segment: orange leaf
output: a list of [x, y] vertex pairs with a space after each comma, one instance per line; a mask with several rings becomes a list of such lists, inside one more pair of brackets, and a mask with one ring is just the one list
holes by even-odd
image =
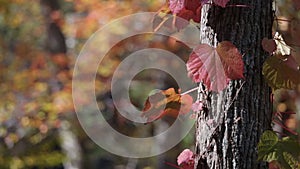
[[144, 105], [142, 116], [147, 118], [147, 122], [150, 122], [161, 118], [165, 116], [177, 117], [179, 113], [180, 114], [186, 114], [190, 111], [192, 104], [193, 100], [191, 96], [186, 94], [182, 96], [179, 94], [175, 92], [174, 88], [169, 88], [169, 89], [162, 91], [159, 92], [149, 96], [146, 101]]

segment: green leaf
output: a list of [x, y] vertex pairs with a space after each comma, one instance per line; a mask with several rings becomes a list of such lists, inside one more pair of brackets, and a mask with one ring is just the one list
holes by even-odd
[[282, 56], [277, 55], [279, 56], [272, 56], [267, 59], [264, 63], [262, 72], [269, 85], [274, 89], [284, 88], [287, 89], [296, 89], [297, 85], [300, 84], [300, 71], [294, 69], [290, 67], [287, 61], [279, 58], [285, 58]]
[[283, 152], [283, 157], [285, 161], [286, 161], [290, 168], [291, 167], [293, 169], [297, 167], [298, 163], [296, 159], [295, 159], [293, 155], [287, 152]]
[[299, 156], [300, 156], [300, 145], [297, 139], [298, 138], [289, 137], [285, 137], [283, 138], [282, 139], [281, 143], [282, 149], [286, 152], [288, 152], [296, 158]]
[[280, 157], [279, 158], [279, 153], [276, 151], [272, 151], [268, 153], [261, 157], [261, 160], [263, 161], [272, 162], [270, 161], [275, 161], [276, 160], [277, 161]]
[[268, 131], [265, 131], [261, 137], [259, 142], [258, 145], [258, 160], [262, 160], [270, 162], [270, 161], [277, 160], [278, 156], [273, 150], [273, 148], [278, 142], [278, 138], [275, 132], [267, 130]]
[[263, 134], [260, 139], [258, 146], [258, 160], [266, 161], [269, 162], [276, 161], [280, 164], [281, 168], [282, 169], [293, 169], [298, 167], [299, 163], [298, 159], [300, 155], [300, 145], [297, 140], [297, 138], [291, 137], [285, 137], [280, 140], [278, 138], [275, 132], [266, 130]]

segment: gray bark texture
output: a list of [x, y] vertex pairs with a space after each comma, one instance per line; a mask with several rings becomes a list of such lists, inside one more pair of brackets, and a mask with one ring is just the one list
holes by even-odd
[[[198, 98], [207, 104], [207, 110], [199, 113], [197, 118], [196, 135], [196, 151], [195, 168], [206, 169], [206, 168], [217, 169], [255, 169], [268, 168], [267, 163], [257, 161], [257, 144], [262, 133], [267, 129], [271, 129], [272, 104], [270, 98], [270, 89], [264, 79], [262, 73], [262, 66], [264, 61], [269, 55], [261, 48], [261, 41], [264, 37], [271, 38], [273, 19], [272, 0], [230, 0], [225, 9], [214, 5], [204, 5], [202, 10], [201, 33], [201, 42], [210, 44], [214, 46], [219, 42], [226, 40], [232, 42], [239, 50], [243, 56], [245, 67], [244, 75], [246, 79], [231, 81], [228, 87], [218, 94], [198, 91]], [[234, 5], [247, 5], [247, 7], [239, 7]], [[201, 83], [202, 91], [206, 89]]]

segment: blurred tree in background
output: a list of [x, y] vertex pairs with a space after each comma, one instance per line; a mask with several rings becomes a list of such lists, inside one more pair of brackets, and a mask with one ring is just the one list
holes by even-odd
[[[0, 0], [0, 120], [0, 169], [25, 169], [48, 168], [54, 169], [64, 168], [68, 169], [75, 168], [101, 169], [124, 168], [143, 168], [147, 169], [162, 168], [166, 169], [174, 167], [165, 164], [165, 161], [176, 164], [176, 157], [183, 148], [191, 147], [194, 141], [193, 134], [188, 135], [179, 146], [157, 157], [137, 160], [118, 157], [103, 150], [90, 140], [78, 123], [73, 107], [71, 91], [72, 70], [77, 56], [88, 38], [97, 30], [114, 19], [137, 12], [148, 11], [156, 11], [166, 2], [161, 0], [32, 0]], [[115, 57], [108, 57], [97, 72], [96, 83], [96, 91], [99, 107], [113, 127], [122, 133], [132, 136], [142, 134], [146, 136], [153, 135], [156, 126], [147, 125], [142, 129], [135, 126], [117, 113], [111, 104], [111, 99], [109, 85], [113, 72], [123, 58], [133, 52], [146, 47], [153, 47], [165, 49], [173, 52], [180, 56], [186, 61], [190, 50], [173, 39], [165, 37], [154, 37], [150, 35], [142, 35], [127, 39], [114, 46], [109, 55]], [[131, 87], [132, 102], [140, 109], [149, 92], [155, 88], [165, 89], [171, 87], [177, 87], [172, 78], [165, 74], [151, 70], [137, 75]], [[299, 12], [292, 11], [289, 5], [292, 0], [278, 0], [277, 7], [277, 14], [282, 20], [278, 20], [279, 29], [285, 36], [285, 40], [291, 37], [289, 33], [291, 25], [283, 19], [299, 18]], [[277, 93], [274, 108], [281, 111], [295, 110], [296, 106], [293, 93], [285, 90]], [[286, 124], [296, 130], [296, 117], [286, 119]], [[120, 27], [116, 29], [116, 33], [123, 33], [127, 28]], [[172, 119], [165, 119], [166, 124], [171, 123]], [[151, 43], [144, 43], [150, 39]], [[124, 45], [128, 47], [124, 51]], [[82, 98], [83, 103], [86, 98]]]
[[[168, 155], [174, 164], [179, 150], [171, 150], [176, 152], [149, 159], [135, 160], [121, 158], [106, 152], [94, 144], [86, 135], [78, 123], [74, 112], [71, 93], [71, 83], [72, 69], [77, 56], [87, 39], [97, 30], [113, 19], [137, 12], [146, 11], [156, 11], [165, 1], [155, 0], [131, 0], [127, 1], [117, 0], [42, 0], [38, 1], [34, 0], [0, 0], [0, 95], [0, 168], [6, 169], [37, 168], [112, 168], [116, 167], [123, 168], [127, 165], [132, 168], [143, 168], [149, 166], [153, 168], [169, 168], [163, 163]], [[181, 52], [182, 57], [189, 56], [181, 50], [173, 39], [163, 38], [164, 43], [159, 40], [150, 44], [144, 44], [129, 51], [123, 51], [122, 43], [114, 47], [111, 55], [118, 55], [106, 60], [105, 64], [99, 70], [96, 81], [98, 87], [96, 90], [100, 108], [108, 113], [108, 119], [115, 128], [129, 135], [142, 132], [135, 126], [130, 125], [124, 118], [114, 113], [114, 109], [107, 107], [110, 97], [109, 88], [105, 88], [110, 81], [113, 71], [122, 59], [129, 53], [144, 47], [157, 47]], [[137, 77], [137, 81], [141, 81], [132, 93], [133, 98], [140, 100], [141, 95], [146, 99], [148, 92], [156, 86], [148, 85], [147, 92], [142, 92], [149, 79], [166, 85], [161, 87], [175, 86], [168, 80], [167, 75], [159, 75], [154, 79], [147, 72]], [[134, 37], [125, 42], [134, 45], [144, 41], [145, 37]], [[189, 135], [184, 144], [190, 147], [193, 136]], [[150, 134], [144, 133], [151, 136], [152, 125], [146, 127]], [[136, 106], [142, 106], [143, 102], [137, 101]], [[119, 34], [127, 28], [118, 28]], [[151, 39], [150, 35], [146, 35]]]

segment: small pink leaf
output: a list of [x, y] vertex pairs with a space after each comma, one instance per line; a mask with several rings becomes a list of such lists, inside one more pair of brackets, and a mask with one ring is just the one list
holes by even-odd
[[191, 150], [187, 149], [186, 149], [182, 151], [177, 158], [177, 162], [179, 166], [180, 165], [184, 163], [188, 163], [189, 161], [194, 159], [194, 154]]
[[200, 101], [196, 101], [196, 102], [192, 104], [192, 109], [194, 112], [201, 111], [203, 108], [203, 103]]
[[184, 8], [185, 0], [169, 0], [169, 9], [171, 10], [173, 14], [177, 14], [178, 13]]

